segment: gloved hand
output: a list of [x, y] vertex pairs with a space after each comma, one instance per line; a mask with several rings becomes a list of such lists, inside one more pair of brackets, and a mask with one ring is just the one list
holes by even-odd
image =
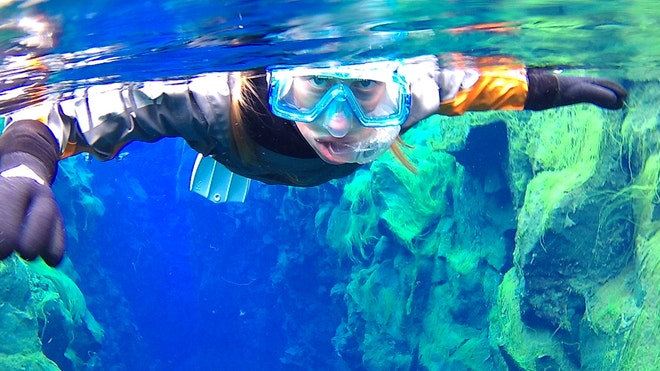
[[64, 232], [62, 218], [50, 186], [56, 173], [59, 150], [55, 137], [46, 126], [36, 121], [18, 121], [11, 124], [0, 138], [0, 258], [4, 259], [14, 251], [18, 252], [21, 257], [30, 260], [40, 256], [51, 266], [57, 265], [64, 255]]
[[525, 109], [532, 110], [540, 110], [579, 103], [590, 103], [606, 109], [619, 109], [623, 107], [627, 92], [624, 87], [613, 81], [600, 78], [557, 75], [534, 69], [529, 69], [528, 74], [528, 95], [525, 104]]

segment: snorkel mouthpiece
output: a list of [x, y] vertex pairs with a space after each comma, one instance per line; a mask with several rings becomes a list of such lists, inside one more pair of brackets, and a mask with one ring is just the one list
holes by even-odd
[[392, 127], [377, 128], [369, 137], [357, 142], [343, 143], [333, 143], [329, 145], [330, 150], [339, 158], [341, 158], [348, 163], [354, 163], [365, 164], [373, 161], [389, 149], [398, 136], [400, 130], [400, 126], [390, 126]]

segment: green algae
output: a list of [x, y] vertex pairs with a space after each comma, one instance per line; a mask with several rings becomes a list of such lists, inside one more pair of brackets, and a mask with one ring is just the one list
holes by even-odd
[[40, 342], [37, 336], [38, 327], [33, 313], [29, 304], [31, 295], [31, 282], [28, 269], [17, 257], [11, 257], [0, 262], [0, 284], [3, 289], [0, 293], [2, 297], [2, 305], [0, 305], [0, 324], [2, 331], [12, 337], [11, 341], [0, 341], [0, 354], [5, 355], [40, 352]]
[[[72, 280], [61, 272], [48, 266], [40, 260], [26, 262], [14, 255], [0, 262], [0, 282], [3, 288], [0, 309], [0, 328], [7, 338], [0, 345], [0, 369], [60, 370], [60, 366], [64, 369], [86, 369], [92, 362], [86, 350], [101, 343], [103, 336], [103, 330], [87, 309], [81, 292]], [[64, 354], [58, 354], [55, 349], [66, 349]]]
[[543, 369], [538, 367], [539, 360], [549, 357], [556, 361], [559, 368], [563, 370], [572, 369], [568, 361], [563, 358], [561, 345], [553, 339], [553, 334], [536, 330], [527, 326], [523, 321], [519, 302], [521, 294], [521, 282], [515, 270], [510, 270], [505, 276], [499, 287], [497, 303], [490, 315], [491, 346], [504, 349], [511, 359], [507, 363], [510, 368], [532, 371]]
[[[84, 296], [78, 287], [72, 279], [61, 271], [46, 265], [41, 259], [28, 263], [30, 269], [38, 275], [35, 278], [39, 280], [44, 279], [48, 281], [47, 284], [53, 285], [54, 292], [47, 292], [38, 302], [37, 308], [43, 310], [44, 303], [50, 300], [57, 299], [62, 305], [62, 309], [70, 320], [74, 326], [84, 326], [89, 330], [95, 341], [100, 343], [103, 341], [104, 331], [88, 310]], [[33, 294], [33, 298], [37, 297]]]
[[[602, 351], [610, 344], [619, 344], [617, 335], [609, 332], [614, 327], [608, 322], [610, 310], [618, 311], [619, 305], [609, 305], [602, 300], [609, 296], [601, 289], [604, 284], [621, 276], [624, 267], [630, 260], [629, 249], [633, 228], [631, 207], [617, 196], [626, 186], [627, 175], [617, 159], [621, 154], [620, 118], [591, 106], [573, 106], [532, 114], [528, 120], [514, 120], [510, 122], [512, 158], [517, 161], [527, 160], [528, 167], [511, 167], [513, 183], [513, 192], [523, 196], [517, 199], [520, 205], [514, 259], [517, 268], [509, 273], [518, 276], [518, 290], [523, 293], [515, 303], [498, 301], [498, 306], [513, 305], [524, 320], [520, 325], [524, 328], [509, 331], [495, 343], [505, 348], [509, 362], [529, 371], [550, 366], [568, 369], [591, 368], [599, 361], [589, 353]], [[530, 343], [533, 339], [527, 339], [529, 330], [542, 339], [531, 354], [521, 343]]]
[[60, 369], [54, 362], [49, 359], [41, 352], [32, 352], [34, 353], [14, 354], [7, 354], [9, 355], [0, 354], [0, 369], [7, 370], [19, 370], [42, 371], [59, 371]]
[[[354, 260], [367, 258], [370, 252], [366, 251], [378, 241], [377, 225], [374, 221], [379, 219], [377, 212], [371, 205], [373, 205], [373, 197], [370, 191], [371, 175], [366, 171], [360, 170], [355, 174], [351, 183], [347, 185], [339, 208], [334, 208], [329, 217], [327, 231], [327, 239], [333, 248], [338, 251], [340, 255], [347, 256]], [[349, 223], [345, 222], [350, 219]]]
[[618, 309], [613, 315], [620, 314], [621, 322], [627, 325], [633, 323], [626, 338], [625, 346], [621, 355], [621, 370], [636, 370], [645, 369], [651, 365], [657, 365], [660, 360], [660, 354], [657, 350], [657, 342], [660, 337], [660, 325], [658, 318], [660, 303], [660, 293], [658, 289], [660, 281], [660, 233], [655, 233], [649, 240], [639, 244], [640, 258], [640, 284], [645, 296], [637, 316], [624, 316], [626, 307]]
[[[630, 186], [623, 192], [634, 205], [637, 233], [634, 267], [636, 275], [636, 281], [629, 283], [624, 289], [635, 291], [627, 296], [634, 295], [636, 306], [622, 306], [612, 309], [608, 315], [615, 318], [613, 327], [617, 331], [623, 330], [624, 347], [619, 352], [613, 353], [612, 358], [616, 361], [620, 360], [618, 369], [627, 370], [647, 369], [650, 365], [657, 365], [660, 357], [655, 346], [660, 338], [660, 324], [657, 319], [660, 314], [660, 270], [660, 225], [657, 214], [657, 208], [660, 201], [658, 190], [660, 178], [660, 155], [658, 151], [660, 140], [657, 128], [660, 123], [658, 116], [660, 109], [657, 104], [646, 106], [660, 96], [660, 87], [655, 84], [641, 84], [630, 92], [640, 97], [639, 102], [632, 106], [630, 115], [624, 123], [622, 130], [626, 135], [625, 145], [639, 162], [639, 171], [635, 173]], [[631, 168], [638, 167], [631, 161]], [[632, 312], [632, 308], [637, 308], [637, 312]]]
[[[385, 223], [387, 228], [398, 241], [412, 251], [420, 246], [412, 241], [424, 235], [437, 219], [448, 213], [447, 206], [450, 201], [458, 171], [452, 156], [437, 150], [438, 144], [422, 143], [417, 145], [413, 137], [411, 143], [415, 148], [413, 162], [418, 174], [413, 173], [388, 153], [379, 160], [373, 163], [369, 171], [359, 170], [345, 187], [340, 207], [335, 209], [331, 215], [327, 232], [328, 241], [339, 253], [354, 258], [368, 259], [380, 235], [378, 228], [379, 223]], [[427, 255], [435, 253], [432, 249], [428, 251], [413, 251], [416, 254]], [[430, 121], [427, 126], [437, 125], [436, 121]]]
[[604, 118], [601, 110], [590, 106], [572, 106], [532, 114], [528, 120], [514, 119], [508, 122], [511, 139], [511, 161], [527, 162], [530, 167], [521, 171], [512, 172], [514, 194], [524, 194], [520, 219], [531, 219], [536, 222], [527, 224], [535, 228], [533, 234], [540, 235], [548, 225], [551, 214], [567, 193], [582, 185], [594, 175], [600, 157], [601, 147], [605, 131], [603, 125]]
[[[660, 223], [658, 217], [660, 166], [659, 108], [645, 106], [660, 99], [660, 91], [655, 84], [641, 84], [631, 89], [631, 100], [639, 101], [622, 114], [582, 105], [535, 113], [499, 113], [495, 116], [470, 116], [474, 122], [461, 121], [445, 143], [441, 136], [446, 120], [434, 118], [424, 124], [425, 137], [412, 135], [405, 139], [415, 147], [410, 152], [413, 163], [421, 169], [417, 178], [389, 156], [349, 182], [340, 207], [326, 213], [338, 214], [330, 239], [357, 224], [361, 238], [346, 237], [344, 246], [328, 241], [338, 251], [358, 251], [347, 287], [348, 322], [353, 338], [357, 336], [366, 369], [421, 367], [429, 369], [566, 369], [635, 370], [657, 364], [658, 356], [654, 346], [660, 335], [657, 319], [659, 310]], [[507, 173], [517, 231], [513, 259], [506, 255], [501, 233], [512, 225], [495, 222], [495, 210], [502, 210], [489, 192], [486, 180], [475, 179], [441, 152], [459, 147], [464, 129], [493, 119], [505, 121], [509, 129], [510, 149]], [[430, 124], [439, 129], [431, 134]], [[476, 311], [484, 315], [467, 315]]]
[[[530, 274], [529, 265], [544, 252], [538, 248], [553, 249], [550, 245], [543, 246], [543, 236], [549, 232], [567, 234], [573, 228], [579, 228], [583, 220], [578, 220], [573, 213], [585, 212], [585, 204], [601, 205], [590, 225], [596, 243], [591, 247], [587, 233], [575, 240], [574, 251], [587, 251], [592, 248], [593, 257], [589, 259], [587, 254], [578, 260], [589, 265], [574, 275], [563, 273], [555, 278], [567, 289], [584, 298], [585, 310], [577, 325], [567, 317], [558, 334], [550, 328], [543, 329], [533, 328], [538, 333], [556, 335], [546, 347], [540, 346], [543, 355], [520, 351], [520, 347], [512, 337], [521, 330], [510, 331], [511, 336], [504, 336], [496, 344], [505, 348], [515, 364], [525, 369], [536, 369], [537, 364], [530, 360], [546, 357], [563, 369], [589, 369], [622, 370], [645, 369], [657, 363], [657, 352], [652, 345], [660, 336], [660, 329], [657, 325], [658, 303], [657, 288], [660, 284], [654, 272], [658, 259], [658, 225], [654, 216], [658, 199], [658, 184], [660, 169], [658, 153], [657, 108], [644, 106], [642, 110], [636, 103], [617, 127], [616, 115], [604, 115], [601, 121], [609, 124], [600, 131], [602, 140], [598, 159], [578, 148], [576, 152], [587, 161], [566, 161], [557, 174], [543, 176], [548, 171], [535, 174], [527, 185], [522, 209], [520, 214], [516, 254], [518, 266], [524, 271], [518, 271], [517, 275]], [[645, 102], [657, 101], [658, 91], [657, 86], [641, 86], [631, 89], [632, 101]], [[622, 241], [612, 236], [612, 226], [625, 223], [633, 225], [634, 234]], [[566, 349], [555, 350], [556, 345], [566, 344], [568, 337], [579, 345], [578, 358]], [[520, 282], [517, 290], [528, 290], [530, 278]], [[631, 179], [625, 183], [619, 173], [628, 173]], [[550, 265], [545, 267], [547, 274], [557, 269]], [[626, 159], [622, 166], [616, 161], [617, 157]], [[604, 240], [625, 248], [618, 250]], [[545, 297], [551, 296], [552, 291], [546, 288]], [[602, 260], [607, 253], [614, 258]], [[565, 364], [567, 356], [573, 358]], [[554, 171], [553, 166], [544, 165]], [[585, 122], [580, 115], [580, 123]]]
[[597, 334], [616, 335], [624, 332], [628, 330], [633, 320], [639, 314], [638, 299], [635, 291], [637, 278], [635, 272], [629, 268], [628, 270], [608, 281], [601, 286], [597, 287], [595, 291], [589, 296], [587, 302], [588, 304], [585, 319], [591, 327]]
[[[404, 369], [417, 366], [432, 369], [492, 368], [495, 361], [488, 346], [488, 336], [478, 329], [486, 324], [487, 312], [485, 300], [493, 300], [501, 277], [492, 271], [504, 266], [504, 242], [500, 234], [506, 226], [485, 230], [475, 221], [481, 219], [484, 224], [508, 224], [504, 220], [513, 220], [500, 211], [492, 212], [492, 219], [475, 217], [485, 210], [500, 210], [498, 206], [461, 189], [485, 187], [483, 183], [472, 183], [453, 157], [440, 149], [456, 148], [468, 131], [446, 119], [434, 118], [423, 123], [427, 131], [422, 135], [407, 135], [405, 140], [414, 147], [410, 152], [411, 160], [417, 169], [417, 174], [412, 173], [392, 157], [386, 156], [375, 162], [368, 171], [361, 171], [347, 184], [340, 206], [333, 211], [328, 226], [328, 242], [340, 255], [357, 258], [347, 285], [345, 296], [350, 315], [333, 342], [346, 346], [345, 336], [357, 336], [363, 364], [369, 369]], [[494, 115], [462, 117], [461, 122], [465, 125], [480, 124]], [[339, 231], [350, 232], [358, 229], [359, 235], [342, 237]], [[443, 135], [448, 131], [454, 131], [448, 140], [443, 142]], [[471, 310], [475, 313], [463, 319], [466, 310]]]
[[[445, 155], [429, 156], [426, 161], [416, 162], [417, 174], [413, 174], [401, 164], [391, 159], [389, 163], [377, 162], [372, 170], [376, 183], [385, 185], [378, 188], [379, 196], [385, 207], [380, 216], [387, 225], [389, 230], [406, 246], [411, 250], [415, 250], [413, 240], [424, 233], [434, 220], [447, 215], [450, 201], [454, 189], [457, 169], [451, 156]], [[412, 251], [426, 256], [435, 252], [434, 251]]]

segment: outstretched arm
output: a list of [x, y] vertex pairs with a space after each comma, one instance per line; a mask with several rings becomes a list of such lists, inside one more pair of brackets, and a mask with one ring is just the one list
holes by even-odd
[[216, 149], [218, 139], [225, 135], [222, 131], [227, 130], [229, 95], [226, 73], [191, 80], [143, 85], [119, 84], [100, 86], [82, 90], [69, 99], [46, 107], [34, 107], [13, 114], [7, 128], [0, 137], [0, 260], [16, 250], [23, 258], [33, 259], [40, 255], [49, 265], [55, 265], [62, 259], [64, 248], [64, 235], [62, 218], [50, 187], [55, 176], [58, 159], [81, 152], [89, 152], [102, 159], [112, 158], [123, 146], [132, 141], [154, 142], [164, 137], [181, 136], [200, 152]]
[[186, 80], [99, 85], [77, 90], [73, 93], [60, 98], [57, 102], [28, 108], [11, 114], [9, 120], [37, 119], [49, 127], [57, 139], [63, 158], [83, 152], [91, 153], [101, 160], [113, 158], [125, 145], [133, 141], [154, 142], [166, 137], [182, 137], [197, 151], [206, 154], [212, 151], [224, 134], [222, 130], [228, 128], [230, 105], [230, 73], [214, 73], [200, 76]]
[[440, 68], [435, 57], [428, 57], [422, 60], [414, 61], [408, 69], [403, 72], [410, 82], [413, 96], [411, 114], [405, 126], [409, 126], [433, 114], [460, 115], [468, 111], [507, 110], [540, 110], [580, 103], [590, 103], [608, 109], [621, 109], [628, 92], [622, 86], [611, 80], [588, 77], [567, 76], [550, 73], [540, 69], [527, 69], [520, 65], [511, 64], [489, 65], [477, 68], [458, 67]]

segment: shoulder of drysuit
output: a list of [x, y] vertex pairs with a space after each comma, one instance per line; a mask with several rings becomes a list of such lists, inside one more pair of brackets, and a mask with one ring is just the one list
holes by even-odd
[[[230, 104], [231, 74], [222, 72], [205, 74], [187, 78], [97, 85], [81, 88], [61, 97], [57, 109], [57, 114], [74, 119], [76, 127], [71, 132], [70, 138], [79, 145], [90, 147], [81, 149], [93, 153], [102, 158], [109, 158], [113, 156], [117, 147], [124, 145], [131, 141], [154, 141], [164, 137], [182, 137], [195, 149], [202, 153], [209, 153], [215, 146], [225, 144], [228, 133]], [[49, 117], [49, 121], [55, 121], [57, 117]], [[99, 146], [105, 147], [102, 151]]]
[[438, 113], [445, 115], [459, 115], [469, 111], [504, 110], [522, 110], [527, 96], [528, 84], [526, 68], [522, 63], [509, 58], [479, 58], [470, 60], [469, 63], [459, 62], [450, 63], [439, 68], [435, 76], [439, 88], [440, 100], [440, 107]]
[[495, 84], [497, 79], [506, 79], [520, 85], [527, 85], [526, 67], [520, 62], [511, 58], [501, 57], [493, 57], [471, 58], [454, 54], [450, 56], [442, 56], [428, 55], [400, 60], [399, 73], [405, 77], [408, 83], [414, 84], [421, 79], [433, 79], [438, 86], [442, 101], [454, 98], [460, 91], [476, 87], [480, 83]]
[[98, 84], [50, 94], [44, 102], [8, 114], [9, 121], [24, 119], [37, 119], [47, 125], [57, 139], [63, 157], [82, 152], [88, 152], [103, 160], [112, 158], [121, 147], [132, 141], [143, 141], [152, 142], [164, 137], [182, 137], [195, 149], [202, 153], [208, 153], [220, 145], [226, 145], [229, 125], [230, 95], [232, 77], [230, 73], [219, 72], [200, 75], [194, 77], [153, 81]]

